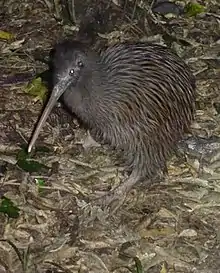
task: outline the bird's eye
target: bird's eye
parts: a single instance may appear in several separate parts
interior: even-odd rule
[[[70,76],[74,75],[74,69],[70,69],[69,74]]]
[[[82,68],[84,65],[82,61],[78,61],[77,66],[78,64],[78,67]]]

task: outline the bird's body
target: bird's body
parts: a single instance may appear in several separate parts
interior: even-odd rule
[[[138,175],[149,178],[156,173],[158,169],[163,168],[167,157],[177,142],[188,128],[192,120],[194,111],[195,85],[194,79],[187,66],[179,58],[162,46],[154,45],[146,45],[146,43],[137,43],[135,44],[121,44],[110,47],[99,57],[91,55],[91,60],[95,59],[92,66],[84,67],[85,72],[80,73],[81,80],[78,81],[76,85],[71,86],[63,93],[63,101],[70,109],[74,113],[86,124],[95,140],[104,142],[116,148],[124,149],[124,157],[131,169],[135,169]],[[55,66],[59,69],[59,64],[62,60],[57,57],[57,62]],[[71,59],[65,62],[63,58],[63,64],[70,68],[69,63]],[[61,47],[56,54],[60,54]]]
[[[115,148],[123,151],[124,158],[131,171],[130,186],[141,178],[152,178],[160,169],[164,168],[167,158],[190,125],[195,111],[195,79],[188,66],[176,55],[163,46],[145,43],[127,43],[115,45],[110,47],[100,55],[86,49],[81,43],[68,41],[59,44],[55,49],[54,62],[54,86],[62,86],[64,91],[62,91],[63,101],[66,105],[87,127],[95,140],[106,143]]]

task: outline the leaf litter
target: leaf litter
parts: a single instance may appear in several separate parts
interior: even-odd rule
[[[173,1],[175,8],[181,3],[186,12],[169,17],[152,11],[152,1],[127,1],[124,6],[118,1],[84,1],[73,1],[75,12],[70,13],[82,22],[89,9],[99,8],[105,16],[97,18],[97,25],[93,22],[86,38],[90,37],[94,42],[91,47],[98,48],[104,44],[133,39],[150,40],[170,46],[190,65],[197,78],[197,109],[195,121],[192,125],[192,135],[203,139],[204,141],[194,143],[190,137],[186,136],[185,146],[180,148],[179,152],[170,159],[168,166],[168,176],[147,188],[143,183],[134,188],[128,196],[125,203],[117,214],[108,218],[103,211],[90,205],[89,200],[95,190],[106,190],[118,184],[125,174],[116,167],[117,155],[104,146],[86,151],[81,146],[85,133],[75,118],[68,115],[63,108],[57,105],[47,122],[39,137],[35,154],[30,157],[25,153],[25,148],[41,111],[48,90],[42,78],[36,76],[48,69],[44,62],[35,59],[36,52],[40,51],[42,55],[49,52],[54,42],[67,35],[77,36],[78,25],[73,25],[74,20],[58,20],[64,16],[65,8],[56,1],[42,1],[34,2],[26,1],[12,1],[4,6],[5,18],[0,37],[1,50],[0,59],[1,72],[0,81],[1,91],[0,134],[1,144],[0,148],[2,165],[7,163],[7,167],[0,177],[2,203],[0,217],[0,265],[6,272],[128,272],[165,273],[182,272],[219,273],[219,237],[220,215],[219,210],[220,174],[219,155],[220,119],[219,111],[220,97],[219,93],[220,83],[219,57],[220,29],[219,17],[220,5],[217,1]],[[168,1],[159,1],[168,3],[166,7],[173,7]],[[24,77],[17,77],[18,73]]]

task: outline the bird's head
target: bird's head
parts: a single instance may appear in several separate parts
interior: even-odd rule
[[[73,91],[75,86],[85,79],[85,80],[89,80],[86,78],[90,77],[89,71],[91,71],[90,64],[89,64],[91,57],[87,58],[89,53],[82,43],[75,41],[71,41],[67,40],[56,45],[51,54],[52,60],[53,82],[53,89],[51,95],[38,123],[28,147],[28,151],[29,153],[34,145],[42,127],[43,126],[51,111],[58,100],[71,86]]]

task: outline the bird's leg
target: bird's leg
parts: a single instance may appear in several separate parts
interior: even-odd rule
[[[128,179],[127,179],[120,185],[116,188],[107,193],[106,193],[102,196],[94,200],[95,204],[101,206],[103,210],[104,209],[108,209],[110,214],[114,214],[123,204],[125,200],[127,195],[134,185],[138,182],[140,181],[139,176],[137,176],[132,173]]]
[[[91,135],[88,129],[87,131],[87,135],[85,139],[84,138],[83,143],[82,145],[85,150],[86,150],[93,147],[99,147],[102,145],[100,144],[94,140],[94,139]]]

